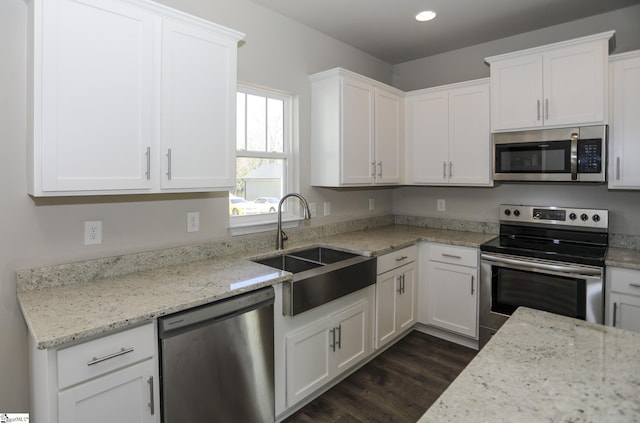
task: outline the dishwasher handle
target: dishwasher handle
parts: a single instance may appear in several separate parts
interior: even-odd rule
[[[205,325],[225,320],[274,303],[275,299],[274,288],[268,287],[235,296],[181,312],[180,312],[158,319],[158,335],[160,339],[165,339]]]

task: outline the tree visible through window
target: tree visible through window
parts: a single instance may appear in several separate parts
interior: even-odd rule
[[[280,199],[287,190],[289,182],[288,162],[290,161],[290,97],[282,94],[254,88],[239,86],[237,95],[236,187],[229,194],[229,215],[234,216],[256,215],[256,220],[269,220],[269,213],[275,213]]]

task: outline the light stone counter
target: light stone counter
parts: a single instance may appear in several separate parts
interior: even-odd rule
[[[611,266],[627,268],[640,270],[640,250],[627,249],[619,248],[609,248],[607,253],[606,262],[606,266]]]
[[[273,255],[275,251],[272,247],[253,250],[244,247],[230,255],[214,254],[217,250],[210,245],[164,250],[18,271],[18,299],[31,334],[38,349],[58,347],[73,341],[105,334],[111,331],[142,323],[158,317],[291,279],[292,274],[251,262],[249,258]],[[404,226],[386,226],[287,244],[289,251],[311,246],[326,246],[367,256],[376,256],[423,241],[436,242],[475,247],[495,236],[490,234]],[[204,260],[188,260],[192,257],[215,256]],[[230,247],[225,244],[221,249]]]
[[[520,307],[508,320],[419,421],[421,423],[510,422],[640,422],[640,334],[595,324],[544,312]]]

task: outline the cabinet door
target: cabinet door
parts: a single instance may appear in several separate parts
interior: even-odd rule
[[[378,275],[376,287],[376,327],[375,336],[376,348],[380,348],[396,336],[396,319],[397,315],[396,310],[397,305],[396,298],[397,286],[398,280],[396,272],[391,271],[379,276]]]
[[[492,131],[538,127],[543,125],[542,114],[542,100],[543,96],[542,75],[542,57],[539,53],[515,58],[502,60],[491,63],[491,113]]]
[[[235,185],[235,108],[236,86],[236,40],[231,40],[211,30],[167,19],[163,24],[161,136],[162,189],[183,188],[223,188]]]
[[[401,146],[400,140],[401,136],[401,104],[400,97],[396,94],[376,87],[375,110],[375,150],[376,172],[375,179],[376,183],[400,183],[400,177],[401,166],[400,162],[401,156],[400,152]]]
[[[58,396],[59,412],[59,422],[72,423],[83,423],[87,422],[98,423],[129,422],[151,423],[160,421],[157,381],[152,378],[154,371],[153,360],[148,360],[59,392]],[[154,408],[153,413],[151,408],[151,404]]]
[[[607,54],[606,43],[599,42],[567,47],[553,50],[544,54],[543,58],[544,104],[544,125],[547,126],[605,122],[606,98],[606,60]]]
[[[629,59],[616,61],[612,65],[612,103],[610,133],[610,147],[611,155],[609,161],[610,165],[609,188],[629,188],[640,189],[640,168],[637,162],[640,155],[640,119],[637,119],[640,115],[640,55]]]
[[[342,154],[341,171],[341,184],[371,184],[373,180],[375,169],[373,142],[374,90],[369,84],[343,76],[341,88],[342,102],[342,119],[341,150]]]
[[[488,185],[491,181],[491,162],[489,84],[481,84],[474,86],[452,89],[449,94],[449,183],[464,185]]]
[[[397,296],[397,332],[400,333],[412,326],[416,322],[417,314],[416,270],[414,264],[408,269],[404,270],[401,276],[401,289]]]
[[[331,367],[331,359],[333,340],[330,336],[331,320],[323,320],[313,324],[291,334],[286,337],[286,375],[287,381],[286,385],[287,405],[291,406],[316,390],[329,381],[332,376]]]
[[[33,164],[34,168],[32,194],[41,196],[42,192],[144,189],[150,188],[148,161],[148,149],[152,145],[153,79],[153,17],[147,12],[122,1],[74,0],[43,0],[41,14],[36,13],[34,25],[36,32],[41,18],[42,34],[35,42],[34,50],[35,93]]]
[[[335,315],[334,322],[335,343],[336,347],[332,358],[334,365],[336,375],[341,373],[362,359],[368,354],[370,341],[369,330],[368,304],[367,301],[362,301],[354,306]]]
[[[471,337],[477,337],[477,272],[476,268],[471,268],[430,261],[428,265],[427,304],[427,323],[438,327]]]
[[[443,184],[448,183],[448,142],[449,134],[448,111],[448,91],[443,91],[416,96],[411,98],[408,105],[410,138],[407,159],[411,164],[409,180],[414,183]]]
[[[610,321],[614,327],[640,333],[640,297],[615,293],[611,293],[609,303]]]

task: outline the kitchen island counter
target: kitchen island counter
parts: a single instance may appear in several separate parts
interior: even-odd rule
[[[521,307],[510,318],[432,406],[420,419],[419,423],[464,422],[640,422],[640,334],[586,322],[575,319]]]

